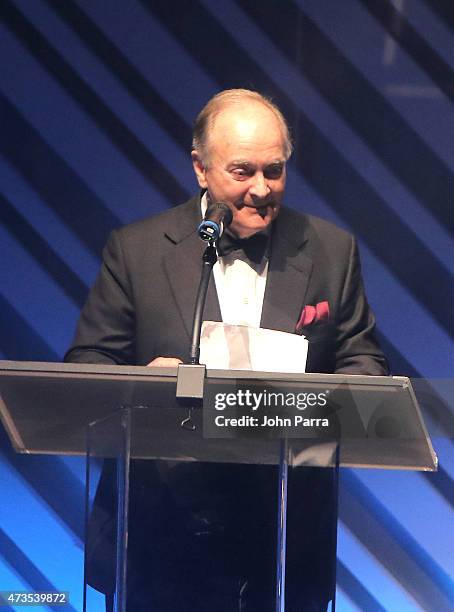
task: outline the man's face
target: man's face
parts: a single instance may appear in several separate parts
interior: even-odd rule
[[[276,115],[264,105],[253,102],[239,108],[234,106],[224,110],[217,116],[209,133],[207,146],[208,162],[206,168],[196,152],[192,153],[194,168],[200,187],[206,188],[212,202],[225,202],[232,208],[233,220],[229,229],[239,237],[246,237],[267,228],[278,215],[285,187],[286,174],[285,167],[285,143],[282,127]]]

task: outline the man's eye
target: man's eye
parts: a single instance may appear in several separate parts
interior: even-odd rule
[[[283,165],[277,164],[279,165],[268,166],[270,167],[266,168],[264,174],[265,178],[272,179],[277,179],[281,177],[283,172]]]
[[[241,179],[246,178],[251,175],[250,174],[250,173],[247,169],[243,168],[236,168],[232,170],[232,174],[234,178]]]

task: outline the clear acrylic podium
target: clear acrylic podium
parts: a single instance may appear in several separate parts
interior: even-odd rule
[[[113,610],[142,610],[136,602],[157,595],[153,604],[144,604],[144,609],[168,610],[163,602],[173,601],[173,609],[189,610],[184,602],[200,600],[194,609],[219,609],[224,586],[235,584],[254,604],[248,609],[275,610],[297,610],[299,593],[306,590],[310,598],[312,585],[333,596],[335,576],[335,526],[337,469],[343,466],[435,470],[437,462],[409,380],[405,378],[307,374],[295,375],[207,370],[203,405],[190,410],[176,401],[177,370],[66,364],[0,362],[0,413],[15,450],[27,453],[87,454],[87,519],[86,578],[97,588],[107,593]],[[265,397],[259,410],[256,403],[225,401],[228,395],[243,399]],[[319,531],[309,523],[310,515],[324,522]],[[301,551],[309,551],[312,545],[315,551],[306,566]],[[104,460],[100,484],[92,475],[99,472],[100,460]]]

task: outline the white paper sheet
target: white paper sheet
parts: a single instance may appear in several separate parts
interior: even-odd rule
[[[304,336],[266,329],[224,324],[219,322],[204,321],[202,325],[200,363],[206,364],[208,368],[219,369],[229,369],[273,372],[304,373],[307,359],[308,341]]]

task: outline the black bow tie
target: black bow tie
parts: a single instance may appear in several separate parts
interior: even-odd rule
[[[237,238],[231,234],[225,231],[218,242],[217,247],[218,255],[222,257],[238,250],[242,250],[248,258],[251,261],[257,264],[261,262],[268,246],[269,236],[261,232],[259,232],[247,238]]]

